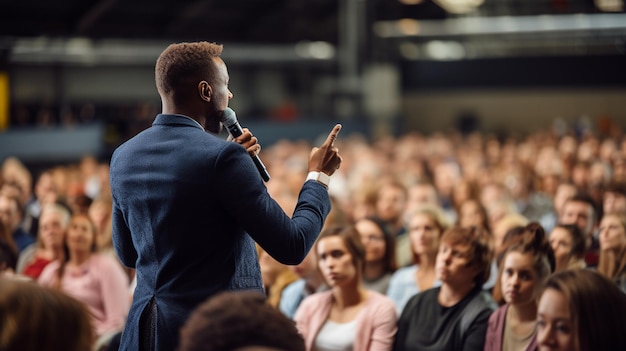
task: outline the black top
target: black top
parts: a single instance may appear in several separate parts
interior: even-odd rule
[[[483,350],[488,322],[490,316],[497,306],[491,296],[486,292],[479,288],[474,289],[456,305],[447,308],[438,303],[439,286],[413,296],[406,305],[398,322],[398,329],[393,350],[399,351],[404,350],[411,351],[415,350],[436,351]]]

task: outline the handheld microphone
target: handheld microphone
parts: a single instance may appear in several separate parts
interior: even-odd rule
[[[232,137],[235,138],[243,134],[243,130],[237,120],[235,112],[231,108],[227,107],[224,111],[221,121],[224,126]],[[266,182],[270,180],[270,176],[267,171],[265,166],[256,154],[252,159],[262,178]]]

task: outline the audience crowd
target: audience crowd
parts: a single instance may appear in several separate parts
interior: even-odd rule
[[[361,135],[343,135],[335,142],[344,157],[342,167],[333,175],[329,190],[334,206],[317,243],[300,266],[283,266],[259,248],[259,260],[267,296],[217,296],[200,307],[181,331],[181,350],[212,350],[232,342],[226,334],[239,333],[238,346],[255,345],[274,350],[428,350],[608,350],[624,348],[626,329],[626,139],[619,134],[563,133],[545,130],[515,137],[456,133],[425,135],[414,133],[371,140]],[[77,344],[91,343],[93,350],[114,349],[132,298],[134,273],[118,261],[111,245],[111,199],[107,162],[87,155],[77,163],[56,165],[35,174],[20,160],[12,156],[2,161],[0,172],[0,313],[0,348],[43,349],[32,343],[53,328],[66,331],[71,327],[84,336],[75,340]],[[312,146],[307,142],[284,140],[265,148],[260,155],[273,178],[265,186],[287,213],[292,213],[308,168],[305,162]],[[262,329],[231,328],[218,325],[241,319],[255,326],[254,318],[267,318],[293,339],[267,337],[278,332],[271,323]],[[90,322],[90,327],[61,324],[72,313]],[[19,291],[35,300],[28,313],[21,301]],[[212,346],[202,346],[207,326],[211,324]],[[32,323],[39,316],[47,316],[45,326]],[[249,345],[242,342],[253,335],[255,341]],[[74,344],[52,349],[77,349]],[[223,309],[226,303],[239,310]]]

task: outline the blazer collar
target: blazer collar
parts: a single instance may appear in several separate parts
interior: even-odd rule
[[[158,114],[155,119],[152,125],[182,125],[194,127],[202,129],[204,132],[204,129],[198,122],[191,118],[187,116],[178,114]]]

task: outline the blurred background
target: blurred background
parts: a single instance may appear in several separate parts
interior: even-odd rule
[[[36,0],[25,2],[3,2],[0,14],[0,161],[11,155],[30,165],[74,161],[88,153],[106,162],[115,147],[150,125],[161,104],[154,83],[154,63],[160,52],[172,42],[205,40],[224,44],[223,58],[229,69],[234,99],[230,102],[242,125],[251,128],[265,147],[284,139],[312,141],[328,132],[335,121],[345,124],[343,133],[360,133],[371,138],[396,136],[412,131],[428,134],[455,131],[466,134],[476,131],[500,136],[521,135],[539,130],[613,133],[626,125],[626,17],[623,0],[256,0],[202,1],[190,0],[128,1],[108,0],[55,2]]]

